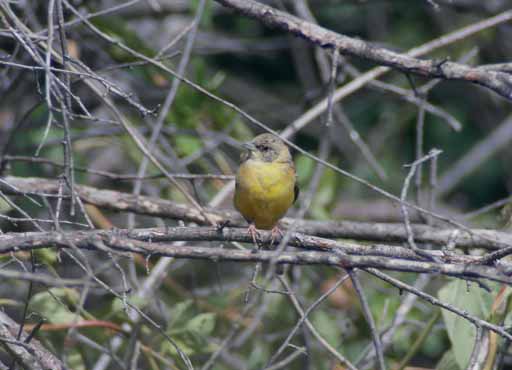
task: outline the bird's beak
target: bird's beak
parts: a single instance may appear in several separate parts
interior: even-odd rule
[[[241,143],[242,148],[246,149],[250,151],[254,151],[256,150],[256,146],[251,142]]]

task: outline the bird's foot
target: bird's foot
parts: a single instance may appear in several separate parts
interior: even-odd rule
[[[285,237],[285,232],[277,225],[272,228],[271,233],[271,247],[276,241],[277,237],[281,240]],[[275,267],[275,273],[278,275],[283,275],[285,266],[281,264],[277,264]],[[276,243],[276,244],[280,244],[278,243]]]
[[[259,245],[257,241],[258,237],[259,237],[259,233],[256,227],[253,223],[251,223],[248,228],[247,233],[251,236],[253,243],[255,247],[253,250],[253,252],[257,252],[259,249]]]
[[[285,234],[278,225],[277,225],[273,227],[271,231],[271,244],[269,245],[274,245],[275,242],[278,237],[281,239],[283,238]]]

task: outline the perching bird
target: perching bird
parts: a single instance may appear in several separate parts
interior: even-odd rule
[[[256,244],[256,229],[272,229],[273,239],[276,233],[281,233],[277,225],[278,221],[282,218],[297,198],[299,191],[296,181],[295,168],[292,157],[286,144],[276,136],[269,134],[261,134],[249,142],[242,144],[245,150],[241,155],[241,163],[236,176],[236,183],[234,205],[250,225],[248,231]]]

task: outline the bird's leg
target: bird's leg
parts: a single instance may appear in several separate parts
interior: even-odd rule
[[[272,228],[271,233],[271,246],[273,246],[275,241],[278,236],[282,239],[285,235],[285,233],[279,226],[279,224],[277,224]],[[275,273],[278,275],[283,275],[284,273],[284,265],[278,264],[276,264],[275,269]]]
[[[272,229],[271,232],[271,246],[275,244],[274,243],[277,237],[283,238],[285,234],[281,229],[277,223]]]
[[[257,241],[257,236],[258,238],[259,234],[254,223],[252,221],[249,225],[247,232],[252,238],[255,248],[253,251],[256,252],[258,249],[259,251],[259,245]]]

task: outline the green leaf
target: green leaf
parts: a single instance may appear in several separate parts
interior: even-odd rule
[[[202,337],[210,335],[212,333],[215,326],[215,314],[211,313],[202,313],[193,318],[187,322],[185,329],[189,331]]]
[[[186,313],[192,305],[193,304],[192,300],[186,300],[184,301],[179,303],[173,306],[173,307],[170,314],[171,321],[169,325],[169,327],[175,326],[177,322],[178,323],[182,322],[184,320],[182,320]]]
[[[328,314],[323,311],[315,311],[312,315],[312,324],[326,340],[331,345],[336,348],[341,345],[341,334],[340,328],[332,324],[335,322],[335,318],[330,317]]]
[[[312,175],[313,174],[315,162],[310,158],[301,154],[296,156],[295,161],[297,176],[298,183],[302,186],[306,186],[307,182]]]
[[[489,316],[493,298],[491,294],[474,285],[468,285],[464,280],[456,280],[445,285],[438,293],[439,299],[447,303],[462,309],[468,313],[483,319]],[[449,338],[452,344],[453,353],[460,368],[465,369],[469,363],[470,358],[476,335],[476,330],[473,324],[459,316],[444,309],[442,312]]]
[[[436,366],[435,370],[461,370],[455,358],[455,356],[452,350],[450,350],[445,352],[443,356]]]
[[[254,347],[252,347],[247,364],[248,369],[260,369],[265,366],[266,362],[270,355],[268,348],[263,345],[263,343],[256,342]]]
[[[505,327],[509,327],[512,326],[512,310],[508,310],[508,312],[506,314],[503,324]]]
[[[11,210],[11,206],[6,202],[2,199],[0,199],[0,214],[4,214]]]
[[[189,135],[180,135],[176,137],[176,145],[178,153],[182,156],[188,156],[201,149],[202,147],[202,142],[199,138]]]
[[[66,305],[67,302],[76,303],[79,298],[78,292],[72,289],[66,288],[52,288],[48,291],[38,293],[31,298],[30,309],[37,312],[45,318],[51,323],[56,324],[64,324],[72,322],[76,320],[80,320],[80,316],[70,311],[70,310]]]
[[[185,342],[179,339],[173,338],[173,340],[180,350],[183,352],[188,356],[193,355],[195,352],[193,348],[185,343]],[[178,356],[178,353],[175,347],[168,341],[164,341],[161,345],[161,352],[164,354],[169,354],[173,356]]]
[[[147,299],[137,296],[133,296],[127,297],[127,302],[136,307],[140,309],[146,306],[148,303]],[[116,313],[117,312],[123,311],[125,308],[125,304],[122,299],[117,298],[113,300],[112,307],[112,312]]]
[[[183,318],[193,301],[183,301],[174,306],[172,315],[172,319],[175,327],[170,328],[165,332],[171,336],[182,351],[188,355],[200,353],[209,353],[215,351],[217,346],[208,342],[206,338],[213,332],[215,325],[215,314],[209,313],[200,314],[194,317],[183,325],[175,325],[184,321]],[[162,343],[162,351],[175,356],[177,353],[174,347],[169,343]]]
[[[46,248],[42,248],[42,249],[35,250],[34,252],[36,256],[37,260],[44,264],[48,265],[52,265],[56,263],[58,260],[57,251],[53,249]]]
[[[334,198],[336,194],[336,190],[338,186],[337,181],[337,176],[335,172],[329,169],[326,169],[323,174],[320,181],[319,187],[315,195],[310,212],[314,219],[331,219],[330,212],[329,211],[333,204]]]
[[[83,359],[81,354],[80,353],[77,349],[74,349],[67,354],[66,359],[67,365],[70,369],[79,370],[86,370],[86,368],[84,365]]]

